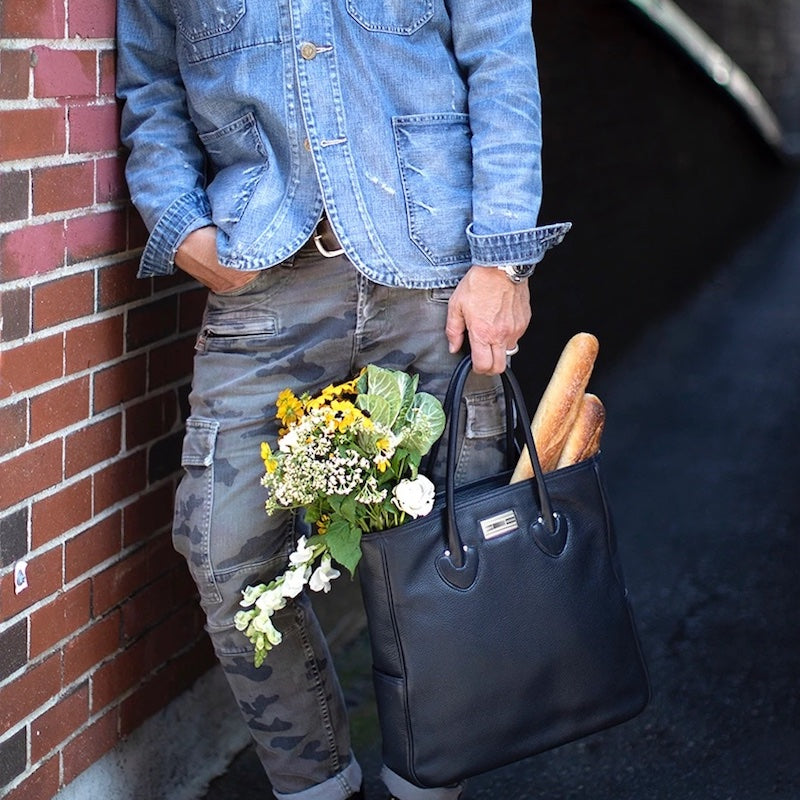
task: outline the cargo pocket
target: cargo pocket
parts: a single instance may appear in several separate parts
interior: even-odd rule
[[[210,560],[210,532],[213,503],[214,469],[213,463],[219,423],[214,420],[190,417],[187,421],[182,453],[182,463],[184,474],[176,493],[175,510],[172,537],[174,547],[186,560],[203,602],[216,604],[222,600],[214,578]]]

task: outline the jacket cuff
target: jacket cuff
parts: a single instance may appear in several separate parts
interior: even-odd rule
[[[547,250],[561,242],[573,224],[571,222],[553,224],[532,229],[499,234],[474,234],[472,224],[468,225],[467,232],[473,264],[493,266],[525,264],[530,265],[535,264],[542,260]]]
[[[138,274],[140,278],[169,275],[175,273],[174,256],[179,246],[191,231],[213,224],[210,205],[206,194],[201,190],[195,190],[179,197],[168,207],[156,224],[151,232],[141,257]]]

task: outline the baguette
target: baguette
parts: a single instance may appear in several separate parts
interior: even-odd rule
[[[595,394],[586,393],[581,402],[577,418],[568,436],[557,464],[557,468],[562,468],[586,459],[598,452],[605,421],[605,409],[599,398]]]
[[[543,472],[549,472],[556,468],[567,437],[577,417],[581,402],[599,350],[599,343],[594,335],[587,333],[577,333],[569,340],[564,348],[531,422],[531,430]],[[526,447],[522,452],[511,479],[512,483],[531,477],[533,473]]]

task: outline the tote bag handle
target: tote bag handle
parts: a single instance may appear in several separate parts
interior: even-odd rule
[[[529,453],[534,475],[534,482],[540,514],[540,523],[547,535],[555,535],[557,524],[528,421],[529,417],[521,388],[511,369],[507,368],[501,375],[506,401],[507,448],[511,447],[514,440],[512,429],[521,427],[524,441]],[[448,550],[439,564],[449,573],[463,571],[471,557],[471,549],[463,544],[457,525],[455,499],[455,478],[458,447],[458,425],[450,423],[448,436],[445,487]],[[472,368],[471,356],[467,355],[455,369],[443,404],[448,420],[455,420],[463,394],[467,378]],[[447,560],[453,566],[447,567]]]

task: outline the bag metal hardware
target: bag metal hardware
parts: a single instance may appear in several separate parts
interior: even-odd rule
[[[519,528],[519,526],[516,515],[513,508],[494,516],[480,521],[480,526],[485,540],[489,540],[511,532]]]

